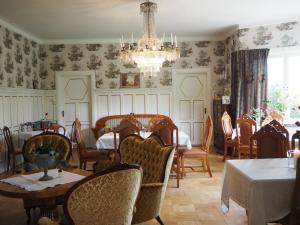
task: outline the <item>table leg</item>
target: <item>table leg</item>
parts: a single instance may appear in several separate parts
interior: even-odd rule
[[[58,221],[59,217],[58,211],[56,203],[56,199],[54,198],[50,198],[52,199],[43,199],[41,200],[40,211],[40,217],[48,217],[52,220],[54,221]]]

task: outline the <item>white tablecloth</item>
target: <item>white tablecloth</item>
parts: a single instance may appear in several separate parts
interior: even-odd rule
[[[19,135],[18,139],[19,141],[18,143],[19,147],[22,147],[24,143],[24,141],[25,141],[32,137],[33,136],[35,136],[40,134],[44,131],[40,130],[36,130],[38,131],[25,131],[21,132],[23,131],[19,132],[18,136]]]
[[[244,208],[248,210],[248,225],[265,225],[269,222],[278,220],[286,216],[290,211],[291,201],[294,185],[296,173],[295,169],[289,168],[287,159],[252,159],[248,160],[227,160],[225,165],[221,201],[223,213],[227,213],[229,209],[229,198],[230,198]]]
[[[45,189],[49,187],[53,187],[60,184],[64,184],[73,182],[78,181],[86,177],[78,174],[65,171],[62,171],[60,175],[58,173],[58,169],[53,169],[48,171],[48,175],[53,177],[54,179],[47,181],[39,181],[39,178],[43,176],[45,172],[40,172],[32,174],[26,175],[22,175],[14,177],[1,180],[0,181],[3,182],[7,183],[23,188],[28,191],[37,191]]]
[[[113,132],[108,132],[110,133],[107,133],[98,138],[97,142],[96,140],[96,145],[97,149],[114,149],[114,136]],[[179,145],[186,146],[188,150],[191,150],[192,148],[191,142],[189,137],[186,133],[179,131]],[[141,132],[140,135],[141,136],[144,138],[146,138],[150,136],[151,134],[151,132]],[[119,138],[118,133],[116,136],[117,146],[119,145]],[[174,141],[176,141],[175,136],[176,138],[176,133],[174,136]]]

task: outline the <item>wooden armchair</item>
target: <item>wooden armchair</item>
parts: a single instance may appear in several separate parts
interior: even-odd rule
[[[175,155],[173,165],[175,165],[176,175],[177,184],[177,188],[179,188],[179,181],[181,174],[181,162],[179,154],[179,148],[178,150],[179,145],[179,141],[178,140],[179,136],[178,131],[178,127],[174,124],[172,120],[168,118],[164,118],[157,123],[152,126],[151,129],[152,132],[158,134],[162,140],[165,145],[175,146]],[[176,139],[174,141],[174,134],[175,132],[175,137]]]
[[[297,132],[293,134],[292,137],[292,149],[297,149],[295,148],[300,149],[300,131],[295,131]],[[296,140],[298,140],[298,146],[296,146]]]
[[[15,148],[13,142],[12,135],[10,129],[6,126],[4,126],[3,129],[3,133],[5,141],[7,148],[7,167],[6,171],[9,172],[10,166],[11,164],[12,173],[15,174],[16,172],[16,157],[18,156],[22,156],[22,150]]]
[[[115,151],[119,150],[118,149],[117,142],[117,137],[116,139],[117,132],[119,135],[119,143],[127,136],[131,135],[132,134],[136,134],[140,135],[140,127],[138,126],[139,124],[135,121],[134,117],[133,119],[129,119],[125,118],[120,123],[114,130],[114,141]]]
[[[165,146],[162,141],[158,136],[151,136],[146,139],[136,135],[129,135],[120,144],[119,149],[122,163],[138,164],[142,166],[143,170],[143,179],[140,193],[137,200],[136,207],[136,211],[133,216],[132,224],[138,224],[155,218],[161,225],[164,225],[160,217],[160,211],[163,204],[165,194],[174,155],[174,146]]]
[[[250,158],[250,139],[253,134],[253,132],[256,132],[256,122],[251,118],[247,115],[245,114],[239,118],[236,122],[236,127],[237,145],[238,157],[240,160],[241,156],[248,158],[249,156]],[[253,146],[253,153],[254,155],[256,151],[256,147],[254,144]]]
[[[284,123],[284,119],[283,115],[279,112],[274,110],[275,111],[272,111],[268,114],[275,120],[277,120],[282,126]]]
[[[276,120],[273,119],[269,124],[272,126],[278,131],[285,135],[286,139],[286,141],[287,149],[291,149],[290,148],[289,133],[287,129],[281,124]]]
[[[253,158],[253,143],[254,139],[257,143],[256,148],[256,154],[257,158],[285,158],[288,148],[287,150],[286,138],[281,132],[276,130],[274,127],[269,124],[268,124],[263,127],[257,132],[252,135],[250,143],[250,157]]]
[[[70,188],[66,195],[65,201],[63,207],[68,223],[75,225],[131,225],[135,205],[142,181],[142,170],[138,165],[119,164],[106,170],[87,177],[80,181]],[[60,225],[52,221],[48,217],[44,217],[39,220],[39,225]]]
[[[227,156],[227,152],[228,148],[232,148],[232,155],[234,154],[234,150],[237,146],[237,138],[232,139],[233,130],[232,126],[231,119],[228,113],[225,111],[222,116],[221,121],[222,130],[224,139],[224,154],[223,161],[225,161]]]
[[[183,174],[185,173],[184,170],[185,167],[188,167],[184,165],[185,158],[200,158],[202,163],[203,169],[204,172],[208,172],[209,176],[212,177],[212,175],[210,167],[209,158],[208,159],[209,154],[212,137],[213,131],[213,124],[212,120],[210,116],[208,116],[206,121],[204,134],[203,143],[198,150],[197,148],[191,150],[187,150],[183,152],[182,160],[183,168]],[[192,168],[196,166],[188,166]]]
[[[86,146],[81,133],[81,126],[80,122],[78,118],[77,117],[74,123],[74,134],[77,144],[79,160],[79,165],[81,170],[83,167],[86,171],[86,166],[87,162],[94,162],[102,160],[107,161],[105,160],[109,160],[109,152],[102,150],[101,151],[93,149],[88,149]]]
[[[51,124],[51,125],[50,127],[46,129],[46,131],[50,131],[55,133],[59,133],[63,135],[67,134],[66,133],[66,131],[65,127],[61,126],[63,125],[57,124]]]

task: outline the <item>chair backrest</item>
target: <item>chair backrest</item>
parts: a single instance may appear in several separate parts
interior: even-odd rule
[[[239,145],[249,145],[250,147],[250,139],[253,134],[253,128],[256,133],[256,122],[246,114],[243,115],[243,116],[239,118],[236,122],[237,127],[236,128],[237,136]]]
[[[45,132],[38,135],[34,136],[33,136],[24,142],[23,149],[22,149],[25,163],[26,162],[33,163],[35,162],[36,153],[37,149],[44,146],[45,147],[52,147],[55,153],[56,161],[57,162],[64,160],[69,160],[71,154],[71,150],[72,150],[70,141],[66,136],[52,132]]]
[[[296,177],[295,184],[292,197],[291,212],[289,218],[289,225],[299,225],[300,211],[300,158],[297,159]]]
[[[80,160],[85,154],[86,154],[87,150],[85,143],[82,136],[81,129],[81,124],[78,118],[76,118],[73,124],[74,126],[74,133],[75,139],[77,143],[77,146]]]
[[[61,126],[63,125],[57,124],[51,124],[51,125],[48,129],[47,127],[47,131],[51,131],[55,133],[59,133],[63,135],[67,134],[66,133],[66,131],[65,127]]]
[[[140,135],[140,129],[133,120],[131,120],[124,118],[120,123],[114,130],[114,141],[115,149],[119,149],[118,148],[116,140],[116,134],[119,133],[119,143],[126,137],[132,134],[136,134]]]
[[[297,149],[300,149],[300,131],[295,131],[297,132],[293,134],[292,137],[292,149],[296,149],[296,140],[298,140],[298,144]]]
[[[253,155],[252,153],[253,149],[252,140],[256,140],[257,142],[257,158],[285,158],[287,153],[287,150],[286,139],[285,135],[269,124],[268,124],[263,127],[251,137],[251,144],[250,153],[251,159]]]
[[[289,133],[287,129],[281,124],[276,120],[272,120],[269,124],[275,128],[276,130],[281,132],[281,133],[285,135],[286,139],[286,144],[288,149],[290,148]]]
[[[106,170],[87,177],[72,186],[66,195],[66,200],[64,204],[64,212],[69,222],[74,225],[85,225],[89,224],[106,225],[130,225],[132,220],[134,208],[141,184],[142,180],[142,171],[141,166],[124,164],[119,164]]]
[[[203,146],[205,147],[204,151],[205,150],[208,152],[210,148],[213,132],[213,123],[210,115],[208,115],[205,126],[204,136],[203,141]]]
[[[277,120],[282,126],[284,123],[284,119],[283,115],[279,112],[274,110],[275,111],[272,111],[268,114],[275,120]]]
[[[221,118],[221,123],[223,135],[225,140],[230,139],[231,139],[233,132],[232,124],[231,122],[231,118],[229,114],[228,115],[227,111],[224,111],[224,112]]]
[[[125,138],[120,144],[119,148],[121,163],[138,164],[142,166],[144,174],[142,183],[161,183],[165,181],[166,176],[170,176],[166,173],[167,166],[167,163],[170,157],[173,158],[174,152],[174,146],[165,146],[161,139],[157,136],[151,136],[146,139],[136,135],[130,135]]]
[[[273,120],[275,120],[269,115],[267,115],[265,119],[262,121],[261,126],[264,126],[268,124]]]
[[[157,133],[161,138],[165,145],[174,145],[174,143],[177,148],[178,146],[178,127],[174,124],[172,120],[167,118],[164,118],[157,123],[152,126],[151,130],[153,133]],[[176,134],[175,138],[177,139],[175,141],[174,139],[174,133]]]
[[[138,130],[142,130],[143,126],[141,122],[134,117],[134,115],[129,115],[131,114],[127,115],[124,119],[126,119],[130,121],[132,123],[137,127],[140,129]],[[122,121],[121,119],[120,123],[120,125]]]
[[[15,152],[15,150],[13,142],[12,135],[10,129],[6,126],[4,126],[3,129],[3,133],[5,141],[7,147],[8,155],[16,153]]]

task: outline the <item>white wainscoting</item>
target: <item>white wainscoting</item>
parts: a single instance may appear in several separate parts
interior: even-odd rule
[[[105,116],[110,115],[128,114],[132,112],[136,114],[161,114],[173,117],[172,104],[173,95],[172,92],[172,88],[165,89],[131,89],[105,90],[97,89],[96,94],[97,118],[98,119]]]
[[[20,123],[36,121],[44,118],[46,111],[48,114],[48,119],[56,119],[55,100],[55,90],[40,90],[17,88],[10,88],[0,87],[0,130],[4,126],[8,126],[13,133],[13,135],[15,146],[17,146],[18,142],[18,132]],[[0,151],[0,174],[4,169],[4,162],[6,154],[6,151]],[[1,135],[0,144],[4,143]]]

